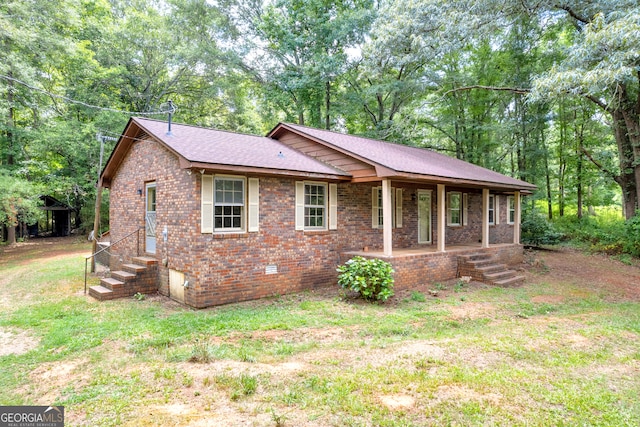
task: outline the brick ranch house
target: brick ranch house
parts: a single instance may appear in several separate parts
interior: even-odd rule
[[[200,308],[337,284],[336,267],[354,255],[382,258],[394,264],[396,289],[403,289],[465,275],[503,285],[518,279],[504,266],[522,263],[523,249],[519,242],[520,196],[536,189],[534,185],[428,150],[280,122],[266,137],[235,133],[139,118],[131,118],[101,174],[100,186],[110,189],[111,276],[89,290],[91,295],[103,299],[157,291],[190,306]]]

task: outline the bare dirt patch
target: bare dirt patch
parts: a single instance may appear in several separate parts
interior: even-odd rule
[[[38,339],[33,338],[30,334],[25,331],[19,331],[0,328],[0,356],[12,355],[18,355],[26,353],[37,347],[39,343]]]
[[[529,277],[533,277],[537,274],[543,275],[545,280],[551,283],[570,283],[585,288],[585,292],[594,291],[602,293],[606,300],[613,301],[640,301],[640,268],[636,265],[627,265],[606,255],[596,254],[587,254],[571,248],[556,248],[552,250],[532,252],[528,254],[530,267],[528,271]],[[562,298],[558,296],[548,296],[548,298]]]
[[[413,397],[406,395],[383,395],[379,397],[382,404],[389,408],[391,410],[407,410],[413,408],[415,405],[415,400]]]
[[[11,264],[26,265],[30,263],[35,259],[42,260],[58,257],[65,257],[71,255],[83,253],[89,255],[91,251],[90,243],[84,237],[78,236],[73,236],[69,237],[36,238],[6,246],[0,246],[0,266]]]

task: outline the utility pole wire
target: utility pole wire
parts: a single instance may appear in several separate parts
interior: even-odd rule
[[[174,105],[170,108],[174,111],[139,112],[125,111],[107,107],[102,107],[90,104],[67,97],[62,95],[54,94],[43,89],[31,85],[18,79],[0,74],[0,79],[3,79],[15,82],[28,88],[42,93],[55,98],[61,99],[70,103],[81,105],[89,108],[123,114],[132,115],[161,115],[166,114],[169,112],[175,112],[176,109]]]

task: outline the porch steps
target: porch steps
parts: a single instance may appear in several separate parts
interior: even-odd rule
[[[512,286],[519,284],[526,278],[520,275],[514,270],[509,269],[507,265],[495,261],[490,254],[476,253],[474,254],[462,255],[458,257],[458,270],[459,276],[469,276],[474,280],[497,286],[505,287]]]
[[[122,270],[119,270],[111,272],[111,277],[102,278],[99,285],[93,286],[89,288],[89,295],[101,301],[132,296],[138,293],[155,293],[158,289],[157,260],[149,257],[136,257],[132,259],[132,263],[122,265]]]

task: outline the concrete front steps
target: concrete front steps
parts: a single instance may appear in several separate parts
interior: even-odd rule
[[[148,294],[157,292],[158,288],[158,262],[155,258],[145,257],[134,257],[131,264],[123,264],[121,270],[111,272],[111,277],[102,278],[99,285],[93,286],[89,288],[89,295],[101,301],[133,296],[137,293]]]
[[[498,262],[493,259],[491,254],[477,253],[476,254],[462,255],[458,257],[458,270],[459,276],[470,276],[473,280],[497,286],[507,287],[520,284],[524,281],[525,277],[520,275],[514,270],[509,269],[507,265]]]

